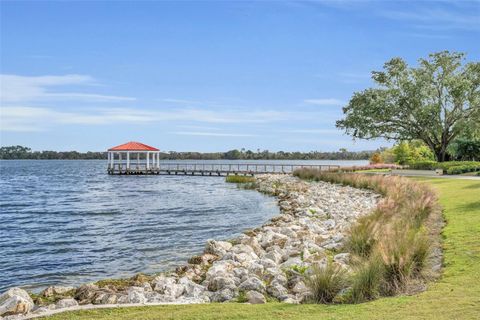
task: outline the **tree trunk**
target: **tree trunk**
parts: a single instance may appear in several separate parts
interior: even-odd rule
[[[433,149],[435,156],[435,157],[438,162],[444,162],[449,160],[449,155],[448,155],[446,150],[446,146],[440,146]]]

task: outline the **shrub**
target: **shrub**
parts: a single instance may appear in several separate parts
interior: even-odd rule
[[[244,176],[234,175],[230,175],[226,177],[226,182],[231,183],[251,183],[255,182],[255,178],[251,176]]]
[[[238,295],[235,300],[235,301],[239,303],[243,303],[248,302],[248,299],[246,295],[246,292],[242,290],[241,289],[238,293]]]
[[[467,172],[471,172],[480,171],[480,162],[470,161],[450,161],[446,162],[424,161],[416,161],[408,163],[409,168],[413,169],[422,170],[429,170],[442,169],[448,174],[459,174]]]
[[[459,174],[471,172],[480,171],[480,164],[476,165],[477,164],[468,164],[466,165],[462,165],[452,166],[447,169],[447,174]]]
[[[315,303],[331,303],[340,291],[346,287],[347,282],[345,273],[340,267],[336,267],[332,264],[328,264],[325,268],[316,267],[312,267],[312,274],[306,278],[306,284],[309,288],[311,292],[310,296],[310,300]]]
[[[437,163],[435,168],[442,169],[445,171],[448,171],[449,168],[457,166],[470,166],[479,168],[479,169],[476,170],[480,170],[480,161],[450,161],[446,162]]]
[[[426,160],[424,161],[413,161],[408,163],[408,165],[410,169],[421,170],[434,170],[436,167],[437,163],[436,161]]]
[[[377,164],[382,163],[382,159],[380,153],[375,153],[371,156],[370,160],[370,164]]]
[[[383,265],[382,264],[378,257],[372,257],[368,262],[357,267],[352,278],[352,286],[350,294],[350,302],[354,303],[358,303],[367,301],[372,300],[376,298],[380,295],[380,291],[382,284],[384,273]]]

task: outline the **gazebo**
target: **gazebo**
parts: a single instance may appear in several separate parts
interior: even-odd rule
[[[159,170],[160,164],[160,150],[154,147],[138,142],[128,142],[108,149],[108,173],[113,174],[135,174],[150,173]],[[134,163],[132,164],[132,159]]]

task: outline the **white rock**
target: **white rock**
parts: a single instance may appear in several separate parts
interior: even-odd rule
[[[62,299],[58,301],[55,305],[56,310],[57,309],[61,309],[76,306],[78,306],[78,302],[74,299],[72,298],[68,298],[66,299]]]
[[[280,283],[273,281],[267,288],[267,292],[272,296],[278,299],[288,294],[288,290],[282,285]]]
[[[128,303],[146,303],[147,301],[147,299],[144,294],[143,288],[139,287],[130,287],[127,292],[128,292]]]
[[[173,277],[168,277],[164,275],[160,275],[156,277],[155,277],[152,282],[154,285],[154,290],[163,294],[167,287],[171,286],[175,284],[176,284],[176,279]]]
[[[183,277],[179,279],[178,284],[183,285],[184,289],[185,287],[184,294],[186,297],[197,298],[197,299],[202,298],[204,293],[206,289],[205,287],[194,282],[185,277]]]
[[[208,280],[211,278],[219,276],[226,276],[233,270],[234,266],[233,261],[229,260],[221,260],[219,261],[215,261],[209,269],[206,274],[206,279]]]
[[[33,309],[34,305],[33,301],[29,295],[26,291],[20,288],[15,287],[8,290],[0,296],[0,316],[9,315],[21,314],[25,314],[29,312]]]
[[[266,300],[264,295],[256,291],[255,291],[251,290],[253,291],[249,291],[246,293],[246,297],[249,303],[252,304],[262,304],[266,303]]]
[[[333,258],[334,262],[345,265],[348,264],[350,257],[350,253],[342,253],[335,255]]]
[[[303,264],[303,262],[300,257],[294,257],[290,258],[279,266],[283,269],[290,269],[295,266],[302,266]]]
[[[235,296],[235,290],[227,288],[216,292],[211,296],[211,301],[216,302],[223,302],[232,300]]]
[[[229,242],[224,241],[208,240],[206,244],[205,250],[205,254],[206,253],[214,254],[218,256],[223,256],[232,246],[233,245]]]
[[[267,253],[261,258],[268,259],[269,259],[273,261],[277,264],[281,263],[282,261],[282,254],[276,251],[271,251]]]
[[[309,289],[308,289],[303,281],[298,281],[292,289],[292,293],[293,292],[297,294],[301,294],[309,291]]]
[[[62,286],[51,286],[47,288],[42,292],[42,295],[46,297],[50,297],[56,295],[61,295],[73,290],[75,290],[75,288],[74,287]]]
[[[265,284],[259,279],[256,277],[250,277],[240,284],[239,289],[244,291],[253,290],[260,292],[264,292],[266,288],[265,289]]]
[[[259,262],[265,269],[268,268],[274,268],[278,265],[272,260],[267,258],[263,258],[259,260]]]
[[[216,291],[221,290],[226,288],[230,288],[234,289],[236,286],[235,282],[232,278],[228,277],[219,276],[213,278],[208,281],[208,290],[212,291]]]
[[[265,268],[264,267],[263,265],[255,261],[254,261],[250,263],[248,267],[248,272],[252,274],[254,274],[260,277],[263,273]]]

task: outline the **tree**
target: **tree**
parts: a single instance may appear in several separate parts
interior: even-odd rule
[[[403,141],[402,142],[393,148],[393,153],[395,156],[395,161],[399,164],[404,165],[410,162],[411,158],[411,154],[412,152],[410,147],[408,143]]]
[[[228,151],[225,154],[225,159],[233,160],[240,159],[242,155],[240,151],[236,149]]]
[[[370,163],[373,164],[377,164],[382,163],[382,159],[380,153],[377,152],[373,154],[370,159]]]
[[[417,139],[423,141],[432,151],[438,161],[448,160],[447,147],[466,127],[479,126],[480,120],[480,62],[464,63],[464,54],[444,51],[429,55],[429,59],[420,59],[418,68],[409,67],[405,61],[400,58],[395,58],[384,64],[384,71],[372,71],[372,78],[378,86],[354,93],[347,106],[343,108],[345,118],[336,122],[338,127],[343,129],[355,138],[367,139],[384,138],[388,140],[408,140]]]

